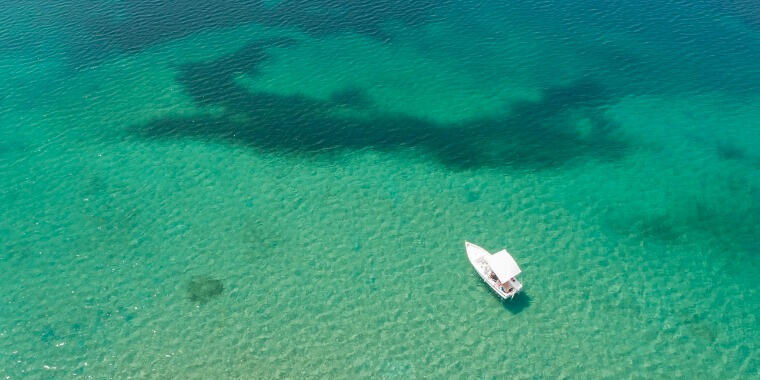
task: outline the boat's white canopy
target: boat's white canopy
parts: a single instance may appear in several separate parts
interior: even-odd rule
[[[486,261],[501,282],[505,282],[519,274],[521,270],[516,262],[506,250],[502,250],[492,255],[486,256]]]

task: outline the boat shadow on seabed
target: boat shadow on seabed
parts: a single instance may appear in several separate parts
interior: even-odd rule
[[[512,299],[500,300],[504,308],[514,314],[518,314],[526,308],[530,306],[532,299],[524,290],[516,294]]]
[[[516,294],[513,298],[503,299],[493,292],[493,291],[487,283],[480,281],[481,284],[487,291],[490,294],[499,301],[504,309],[509,311],[514,314],[517,314],[521,312],[526,308],[529,307],[532,301],[532,297],[527,294],[525,290],[523,290]],[[481,278],[476,276],[479,280]]]

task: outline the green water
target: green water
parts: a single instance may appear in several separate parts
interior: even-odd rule
[[[760,376],[760,287],[760,27],[752,3],[647,5],[541,2],[530,5],[467,2],[372,3],[232,2],[182,0],[171,6],[144,1],[42,5],[20,0],[0,7],[0,180],[0,377],[19,378],[752,378]],[[492,251],[507,247],[523,268],[524,292],[510,302],[501,302],[472,270],[464,251],[465,238]]]

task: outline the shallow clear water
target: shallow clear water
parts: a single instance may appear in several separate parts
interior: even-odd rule
[[[544,378],[748,378],[760,376],[760,293],[760,8],[753,2],[559,2],[383,1],[177,1],[169,5],[144,1],[68,2],[53,5],[19,0],[0,4],[0,288],[0,374],[4,378],[185,378],[326,377],[352,378],[485,377]],[[506,246],[522,266],[525,291],[513,301],[501,303],[474,273],[463,252],[465,238],[494,251]]]

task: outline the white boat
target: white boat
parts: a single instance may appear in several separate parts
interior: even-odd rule
[[[466,241],[465,242],[466,250],[469,260],[479,275],[502,299],[512,298],[521,290],[523,286],[521,282],[516,279],[516,276],[522,272],[515,260],[505,249],[493,254],[491,254],[481,247]]]

